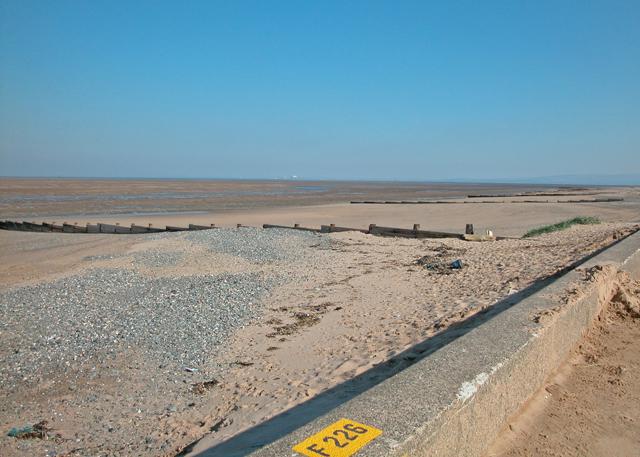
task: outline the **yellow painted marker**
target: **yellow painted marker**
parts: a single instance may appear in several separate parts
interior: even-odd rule
[[[366,425],[347,419],[343,418],[297,444],[292,449],[298,453],[309,457],[349,457],[353,455],[361,448],[381,434],[382,431],[374,427]]]

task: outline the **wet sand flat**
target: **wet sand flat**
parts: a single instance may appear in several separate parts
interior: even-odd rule
[[[278,180],[202,180],[70,179],[44,179],[0,178],[0,216],[7,218],[14,217],[38,217],[60,215],[97,215],[158,212],[163,213],[194,211],[217,212],[242,209],[251,210],[268,207],[305,206],[347,202],[351,200],[387,200],[452,198],[481,193],[498,194],[556,189],[558,187],[527,185],[383,182],[314,181]]]

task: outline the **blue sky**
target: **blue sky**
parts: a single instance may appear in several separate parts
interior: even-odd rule
[[[309,178],[421,180],[519,178],[555,175],[640,173],[640,1],[506,1],[502,2],[326,1],[57,1],[1,0],[0,11],[0,175],[49,176],[274,178],[295,175]]]

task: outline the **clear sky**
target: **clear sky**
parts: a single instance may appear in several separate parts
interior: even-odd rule
[[[565,174],[603,174],[640,173],[640,1],[383,1],[113,1],[60,1],[0,0],[0,175],[53,176],[275,178],[296,175],[308,178],[360,178],[417,180],[519,178]]]

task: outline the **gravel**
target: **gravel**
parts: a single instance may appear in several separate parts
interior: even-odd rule
[[[174,277],[151,277],[126,268],[92,269],[82,274],[44,283],[10,290],[0,294],[0,330],[2,337],[0,382],[4,389],[13,390],[22,382],[37,381],[52,372],[91,372],[114,356],[128,350],[140,351],[149,359],[160,365],[172,364],[177,369],[202,366],[233,332],[261,314],[260,300],[272,287],[287,280],[286,269],[278,269],[278,274],[252,273],[184,276]],[[180,234],[190,241],[208,246],[210,251],[238,256],[259,264],[300,259],[313,254],[310,248],[330,241],[314,233],[243,228],[211,230]],[[134,264],[159,267],[177,264],[183,257],[182,253],[152,250],[134,255]],[[177,234],[156,234],[148,238],[163,238]]]
[[[183,260],[185,256],[185,252],[172,251],[151,250],[147,251],[136,253],[134,257],[137,264],[146,266],[152,268],[162,268],[171,266],[175,266]]]
[[[0,381],[6,386],[15,384],[18,380],[28,381],[34,376],[55,368],[88,369],[129,348],[140,349],[159,363],[172,363],[176,365],[197,366],[235,329],[243,325],[247,319],[259,313],[258,299],[271,287],[271,281],[250,274],[184,277],[180,278],[147,278],[130,270],[91,270],[87,275],[66,278],[52,283],[18,289],[0,296],[1,332],[15,340],[15,350],[3,360],[3,366],[12,368],[0,371]]]
[[[329,243],[331,241],[326,237],[313,232],[281,229],[260,229],[249,227],[243,227],[236,229],[218,229],[189,232],[184,233],[184,238],[195,243],[206,245],[210,251],[238,256],[255,263],[265,263],[286,260],[296,260],[309,253],[305,248],[316,245]]]

